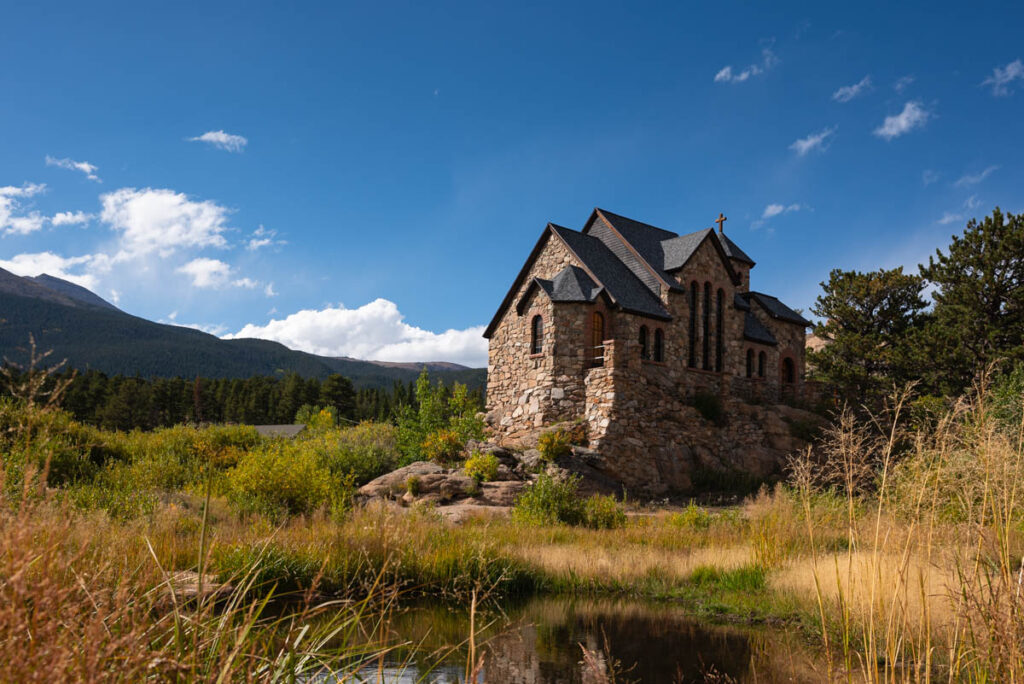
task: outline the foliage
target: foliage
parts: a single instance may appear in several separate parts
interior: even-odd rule
[[[1001,359],[1024,360],[1024,258],[1024,214],[1003,213],[997,206],[992,213],[980,222],[973,219],[968,222],[962,236],[953,236],[946,254],[939,250],[922,269],[922,274],[933,287],[934,323],[929,327],[930,363],[926,368],[930,385],[946,394],[957,394],[965,390],[993,362]]]
[[[405,484],[406,492],[410,495],[415,497],[420,493],[422,485],[420,477],[415,475],[411,475],[406,479]]]
[[[705,530],[709,528],[712,520],[712,516],[708,511],[691,501],[686,508],[681,511],[670,514],[668,519],[670,524],[683,528],[697,530]]]
[[[294,448],[291,444],[278,441],[268,444],[261,449],[248,452],[227,475],[229,488],[228,497],[241,511],[261,513],[274,517],[284,514],[307,514],[327,504],[340,488],[340,482],[312,451]]]
[[[499,462],[496,456],[492,453],[481,454],[480,452],[474,452],[466,461],[464,465],[464,471],[467,476],[472,478],[477,482],[492,481],[497,477]]]
[[[875,402],[891,388],[894,382],[901,384],[913,378],[917,365],[915,358],[916,331],[924,319],[926,303],[921,296],[925,281],[919,276],[904,273],[902,267],[889,270],[883,269],[871,272],[832,270],[827,281],[821,283],[823,293],[818,297],[811,311],[825,322],[815,327],[814,333],[827,343],[820,351],[808,353],[808,365],[812,367],[817,378],[838,389],[842,396]]]
[[[542,460],[547,463],[552,463],[562,456],[568,455],[571,451],[570,441],[571,437],[570,433],[563,429],[558,429],[541,434],[538,439],[538,447]]]
[[[624,526],[627,520],[626,515],[621,506],[613,495],[599,495],[595,494],[585,500],[583,515],[586,526],[595,529],[614,529]]]
[[[542,473],[534,483],[518,496],[512,511],[513,517],[525,523],[537,525],[561,523],[575,525],[582,523],[585,519],[584,505],[578,494],[579,476],[571,476],[561,480]]]
[[[294,420],[295,424],[301,424],[306,426],[306,430],[315,432],[329,429],[337,426],[338,422],[336,411],[332,406],[325,407],[317,406],[313,406],[306,404],[299,408]]]
[[[479,406],[479,399],[470,393],[465,386],[457,383],[450,391],[442,382],[431,384],[428,372],[424,367],[415,384],[415,406],[405,406],[397,413],[398,443],[403,465],[419,460],[433,460],[444,463],[456,460],[469,439],[478,440],[483,438],[483,421],[477,417]]]
[[[692,404],[704,419],[716,425],[724,425],[726,418],[725,411],[721,399],[717,394],[699,389],[694,395],[692,399]]]

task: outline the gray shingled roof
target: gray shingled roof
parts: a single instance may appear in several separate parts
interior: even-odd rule
[[[736,293],[734,296],[734,308],[745,311],[750,311],[750,306],[749,302],[744,298],[743,293]]]
[[[751,267],[757,264],[724,233],[716,233],[724,252],[731,258],[748,263]]]
[[[253,426],[257,433],[262,437],[275,438],[283,438],[290,439],[295,437],[305,429],[306,424],[282,424],[280,425],[261,425]]]
[[[715,232],[709,228],[669,239],[661,243],[664,251],[664,270],[669,271],[680,268],[687,262],[703,241],[707,238],[708,234]]]
[[[603,209],[596,209],[600,213],[649,266],[657,271],[664,281],[674,289],[679,290],[683,289],[666,270],[666,256],[663,242],[679,237],[678,234],[644,223],[618,215]]]
[[[670,315],[661,302],[641,280],[598,239],[564,227],[550,224],[551,228],[568,246],[616,303],[623,308],[633,312],[670,320]]]
[[[746,339],[756,342],[772,345],[777,345],[777,341],[769,329],[761,323],[753,313],[748,310],[745,314],[744,323],[744,330],[743,334]]]
[[[806,319],[773,296],[757,292],[751,291],[742,295],[749,300],[754,298],[772,317],[789,322],[802,325],[806,327],[812,325],[811,322]]]
[[[538,283],[548,294],[552,301],[565,302],[589,302],[594,301],[603,288],[596,284],[584,270],[575,266],[567,266],[555,276],[554,280],[544,281],[538,278]]]

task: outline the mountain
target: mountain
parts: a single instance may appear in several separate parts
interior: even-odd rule
[[[125,313],[88,290],[47,274],[27,279],[0,269],[0,356],[23,365],[27,360],[28,336],[33,335],[39,350],[53,350],[48,362],[66,359],[71,368],[99,370],[108,374],[137,375],[145,377],[187,377],[234,378],[295,372],[303,376],[323,378],[337,372],[350,378],[357,387],[390,387],[395,381],[408,382],[416,378],[424,364],[393,364],[319,356],[290,349],[279,343],[257,339],[224,340],[198,330],[153,322]],[[448,382],[461,382],[471,387],[484,386],[487,371],[450,364],[427,364],[432,376]]]

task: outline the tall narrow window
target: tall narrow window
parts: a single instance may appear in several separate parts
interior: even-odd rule
[[[754,351],[748,348],[746,356],[746,378],[753,378],[754,366]]]
[[[542,353],[543,345],[544,326],[542,316],[536,315],[532,320],[530,354],[538,354]]]
[[[704,286],[703,311],[702,310],[703,322],[702,359],[702,368],[705,370],[711,370],[710,337],[711,315],[711,285],[707,281]]]
[[[650,359],[650,352],[648,340],[648,330],[647,326],[641,326],[639,332],[639,342],[641,359],[646,360]]]
[[[758,377],[764,378],[765,374],[766,356],[765,352],[761,351],[758,356]]]
[[[793,359],[786,357],[788,358],[783,359],[782,366],[782,381],[786,384],[793,384],[795,381],[795,365]]]
[[[591,346],[592,358],[595,365],[603,365],[604,353],[603,342],[605,338],[604,315],[599,312],[594,312],[592,319],[592,331]]]
[[[655,330],[654,339],[654,360],[658,362],[664,362],[664,342],[662,329],[659,328]]]
[[[716,311],[715,334],[715,370],[722,373],[724,362],[723,356],[724,352],[723,326],[724,316],[723,308],[724,304],[724,291],[718,288],[717,292]]]
[[[689,302],[690,308],[689,333],[688,366],[694,368],[697,366],[697,315],[698,293],[698,284],[692,281],[690,289],[690,295]]]

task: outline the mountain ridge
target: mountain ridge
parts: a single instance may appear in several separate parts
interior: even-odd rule
[[[349,377],[356,387],[389,387],[395,382],[412,382],[425,365],[433,376],[449,383],[459,381],[473,388],[485,385],[486,371],[440,362],[405,364],[319,356],[291,349],[275,341],[250,338],[225,340],[195,329],[155,322],[124,312],[87,289],[52,276],[20,277],[0,268],[0,356],[13,363],[26,364],[28,337],[32,335],[39,350],[53,350],[49,361],[66,359],[68,366],[82,370],[93,369],[109,374],[136,375],[147,377],[179,377],[242,378],[257,375],[278,375],[294,372],[305,377],[324,378],[336,372]]]

